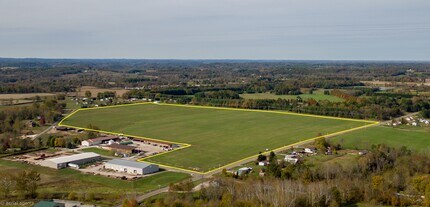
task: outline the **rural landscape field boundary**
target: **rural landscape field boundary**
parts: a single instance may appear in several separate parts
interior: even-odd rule
[[[251,112],[270,113],[310,117],[326,119],[330,119],[350,121],[360,122],[369,124],[361,126],[324,135],[311,138],[307,139],[284,146],[270,150],[276,152],[281,151],[292,147],[301,145],[320,138],[326,137],[330,137],[349,132],[365,128],[374,126],[380,123],[376,121],[363,120],[347,118],[325,116],[308,114],[302,114],[298,113],[281,111],[248,109],[219,107],[207,106],[188,105],[176,104],[155,103],[149,102],[145,102],[141,103],[125,104],[92,108],[86,108],[78,109],[74,111],[65,117],[59,122],[58,126],[62,126],[96,132],[115,135],[119,135],[120,134],[124,136],[148,140],[171,143],[182,146],[173,150],[164,152],[154,155],[139,159],[138,161],[144,161],[149,163],[156,164],[162,167],[169,168],[177,170],[182,171],[204,175],[212,173],[224,168],[233,167],[235,165],[243,162],[259,155],[259,154],[249,156],[233,162],[227,164],[211,170],[204,172],[183,168],[167,165],[160,163],[149,161],[147,159],[165,154],[174,152],[191,146],[190,144],[171,141],[164,140],[141,136],[127,134],[116,132],[93,129],[88,128],[62,124],[64,121],[75,114],[80,111],[91,110],[120,107],[148,104],[152,104],[169,106],[184,107],[198,108],[215,109],[222,110],[245,111]],[[264,152],[261,154],[269,154],[269,152]]]

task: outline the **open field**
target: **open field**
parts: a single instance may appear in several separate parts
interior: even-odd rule
[[[173,172],[163,172],[150,176],[139,179],[135,181],[128,181],[97,175],[84,174],[72,169],[67,168],[65,169],[57,170],[39,166],[4,160],[0,160],[0,168],[2,172],[10,171],[15,173],[20,170],[36,169],[41,175],[42,178],[39,192],[64,193],[74,192],[79,193],[85,192],[121,194],[129,192],[134,192],[141,193],[146,192],[189,178],[188,174]]]
[[[77,94],[81,97],[85,97],[85,92],[90,90],[92,97],[97,97],[98,92],[99,93],[111,91],[115,92],[118,97],[120,97],[129,90],[123,89],[106,89],[89,86],[84,86],[80,88],[79,87]]]
[[[423,151],[430,151],[430,130],[424,128],[418,127],[412,127],[396,128],[385,126],[375,126],[377,127],[372,127],[337,136],[331,139],[333,141],[341,144],[344,148],[359,149],[366,149],[370,148],[374,144],[385,144],[394,147],[398,147],[405,146],[412,150]]]
[[[279,99],[277,98],[286,99],[295,99],[299,96],[304,100],[311,99],[311,98],[316,100],[317,101],[323,100],[327,100],[335,102],[340,102],[344,100],[340,98],[335,96],[329,95],[325,95],[321,92],[317,91],[312,94],[289,95],[278,95],[270,93],[265,93],[245,94],[240,94],[241,97],[245,99]]]
[[[167,153],[156,155],[145,160],[164,165],[202,172],[206,172],[265,151],[282,147],[316,137],[321,134],[325,135],[364,126],[373,123],[359,120],[353,120],[306,115],[275,111],[265,111],[207,107],[179,105],[155,104],[136,104],[92,109],[80,110],[64,120],[60,125],[73,126],[79,128],[84,128],[91,124],[106,132],[126,134],[130,136],[145,137],[179,143],[185,143],[191,146]]]
[[[56,94],[44,93],[21,93],[19,94],[0,94],[0,100],[3,99],[26,99],[33,98],[37,96],[41,96],[39,97],[46,96],[52,96]]]

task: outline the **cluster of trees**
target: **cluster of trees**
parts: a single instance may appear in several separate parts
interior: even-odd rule
[[[211,91],[196,93],[195,96],[196,99],[240,99],[240,97],[238,93],[234,91],[228,90],[221,90],[217,91]]]
[[[46,122],[51,123],[58,121],[62,118],[62,111],[66,105],[60,102],[55,98],[47,98],[40,102],[34,102],[31,106],[13,107],[9,107],[1,110],[0,113],[0,145],[1,143],[0,150],[1,153],[5,152],[8,148],[21,148],[21,150],[29,149],[35,147],[42,147],[40,143],[34,143],[26,139],[20,139],[21,131],[29,127],[29,120],[33,121],[36,125],[42,126],[46,124]]]
[[[359,202],[397,206],[409,206],[413,205],[430,206],[430,155],[413,153],[405,148],[396,149],[381,145],[375,145],[367,154],[360,157],[357,162],[349,165],[342,165],[335,163],[327,163],[317,168],[309,166],[305,163],[294,165],[286,164],[280,169],[281,177],[276,173],[268,173],[268,176],[255,178],[254,176],[244,177],[239,181],[229,177],[218,177],[213,180],[211,186],[203,189],[196,194],[181,188],[181,193],[170,192],[166,197],[149,201],[146,205],[157,206],[279,206],[303,207],[340,206],[350,205]],[[266,172],[277,171],[273,164],[278,163],[272,160],[267,167]],[[269,160],[273,159],[274,155],[269,155]]]
[[[46,146],[53,147],[58,147],[67,148],[71,149],[76,147],[76,146],[80,144],[80,139],[76,137],[72,138],[60,137],[58,137],[51,135],[47,138],[46,145]]]
[[[111,98],[115,98],[116,96],[116,92],[114,91],[108,91],[104,92],[100,92],[97,94],[97,98],[100,99]]]
[[[274,88],[274,93],[278,95],[297,95],[301,94],[300,88],[297,82],[289,83],[284,83],[286,82],[279,84]]]
[[[36,198],[37,194],[37,190],[39,186],[39,183],[41,179],[40,175],[37,171],[33,170],[27,170],[29,171],[24,171],[13,173],[14,174],[4,172],[0,172],[0,190],[1,194],[0,194],[3,199],[8,199],[15,191],[21,199],[32,198]]]

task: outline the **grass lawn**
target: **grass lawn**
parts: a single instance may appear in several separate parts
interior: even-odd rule
[[[277,98],[286,99],[295,99],[299,96],[304,100],[306,100],[312,98],[316,100],[317,101],[324,100],[328,100],[334,102],[339,102],[344,101],[344,100],[338,97],[330,95],[325,95],[324,96],[323,91],[318,90],[311,94],[289,95],[279,95],[268,93],[264,93],[244,94],[240,94],[241,97],[245,99],[279,99]]]
[[[266,111],[234,110],[227,110],[223,108],[203,108],[194,106],[155,104],[141,104],[107,108],[101,108],[86,110],[81,110],[63,121],[62,124],[79,127],[86,127],[90,124],[98,126],[101,130],[132,135],[190,144],[191,146],[180,150],[148,158],[147,160],[161,164],[205,172],[228,164],[247,157],[255,155],[268,149],[274,149],[315,137],[319,134],[328,134],[369,124],[361,121],[351,121],[329,118],[322,118],[292,114],[278,113],[270,113]]]
[[[304,162],[309,166],[313,168],[319,168],[322,166],[330,164],[334,164],[336,163],[344,168],[344,169],[350,167],[357,161],[360,156],[355,152],[353,152],[355,153],[349,152],[353,150],[339,150],[336,154],[330,155],[326,155],[322,153],[320,153],[306,157],[304,157]]]
[[[81,149],[81,151],[86,152],[93,152],[99,154],[103,156],[108,156],[112,157],[114,155],[111,151],[95,147],[89,147],[91,148],[87,148]]]
[[[4,172],[10,171],[13,172],[17,172],[17,170],[21,170],[36,169],[41,175],[42,181],[41,179],[40,191],[43,192],[64,193],[75,192],[79,193],[84,192],[122,194],[129,192],[135,192],[140,193],[150,191],[156,189],[160,186],[166,186],[171,183],[175,183],[190,177],[188,174],[173,172],[161,172],[148,177],[141,178],[135,181],[128,181],[96,175],[83,174],[78,171],[71,169],[65,169],[57,170],[39,166],[4,160],[0,160],[0,169]]]
[[[395,127],[397,128],[386,126],[377,126],[375,127],[371,127],[364,129],[345,134],[332,138],[332,142],[333,141],[340,144],[345,148],[356,149],[366,149],[370,148],[374,144],[385,144],[394,147],[398,147],[405,146],[412,150],[422,151],[430,151],[430,130],[424,128],[418,127]]]

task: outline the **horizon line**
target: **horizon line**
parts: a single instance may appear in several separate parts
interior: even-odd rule
[[[0,61],[2,59],[29,60],[33,60],[31,59],[38,60],[143,60],[141,61],[147,60],[170,61],[230,61],[242,61],[273,62],[286,62],[290,61],[294,62],[295,61],[304,62],[308,61],[313,62],[321,61],[330,62],[430,62],[430,60],[420,60],[406,59],[402,60],[386,59],[276,59],[278,58],[270,59],[263,59],[241,58],[124,58],[85,58],[55,57],[0,57]]]

